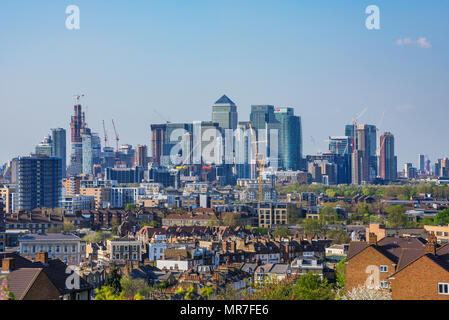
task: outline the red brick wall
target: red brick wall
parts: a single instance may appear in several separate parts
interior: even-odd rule
[[[449,272],[438,265],[426,256],[424,256],[413,263],[394,276],[394,279],[391,280],[392,292],[392,296],[393,300],[449,300],[449,295],[442,295],[438,294],[438,282],[442,282],[449,283]]]
[[[373,265],[379,267],[379,269],[382,264],[388,266],[388,272],[379,272],[379,281],[387,281],[388,276],[395,272],[393,262],[371,246],[365,249],[354,257],[347,261],[346,270],[346,289],[349,291],[361,285],[363,286],[368,278],[370,273],[366,273],[367,266]]]

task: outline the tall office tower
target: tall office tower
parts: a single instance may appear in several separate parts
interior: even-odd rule
[[[251,108],[250,121],[257,137],[259,154],[265,156],[267,165],[271,167],[277,167],[279,160],[279,132],[281,127],[279,121],[277,121],[274,112],[274,106],[270,105],[253,105]]]
[[[71,125],[70,123],[71,131],[71,149],[72,147],[70,162],[67,172],[69,175],[74,176],[81,174],[83,170],[82,161],[83,156],[82,139],[81,135],[87,126],[85,119],[85,115],[80,104],[74,105],[74,114],[71,118]]]
[[[210,121],[202,121],[200,125],[200,141],[196,140],[199,145],[191,147],[196,149],[194,151],[199,151],[201,155],[201,163],[209,165],[213,164],[217,165],[222,164],[223,158],[223,143],[222,139],[223,133],[218,123]]]
[[[429,160],[426,156],[425,165],[425,172],[427,175],[431,175],[431,163],[430,158]]]
[[[419,154],[418,157],[418,165],[419,173],[423,174],[424,172],[425,174],[425,156],[423,154]]]
[[[103,169],[108,168],[113,168],[115,165],[116,159],[116,155],[115,151],[113,147],[104,147],[103,150],[101,158],[102,162],[101,163]]]
[[[362,162],[363,166],[360,171],[362,183],[368,183],[375,179],[377,175],[377,158],[376,154],[377,144],[377,132],[376,127],[372,125],[361,124],[357,126],[357,134],[356,138],[357,142],[356,150],[361,151],[359,156],[363,158]]]
[[[54,157],[58,157],[62,159],[62,167],[61,165],[62,177],[65,178],[66,176],[66,171],[67,167],[66,158],[66,130],[62,128],[57,128],[55,129],[51,129],[53,142],[52,155]]]
[[[369,167],[369,158],[366,156],[364,151],[359,150],[355,150],[351,156],[351,176],[352,184],[357,184],[359,185],[364,183],[368,183],[369,173],[368,175]],[[361,140],[359,136],[359,141]]]
[[[189,123],[167,123],[164,131],[165,135],[163,140],[164,142],[162,145],[162,153],[160,159],[160,165],[167,166],[174,165],[174,164],[172,156],[181,155],[181,148],[177,148],[182,145],[182,141],[186,133],[192,134],[193,125]]]
[[[165,143],[165,134],[167,125],[165,124],[153,124],[152,126],[151,124],[152,138],[152,151],[152,162],[157,165],[160,165],[161,161],[161,157],[163,152],[163,146]]]
[[[237,108],[233,101],[229,99],[225,94],[220,99],[216,101],[212,108],[212,122],[218,123],[220,128],[225,129],[233,129],[233,130],[237,128],[238,119]]]
[[[44,155],[49,157],[52,156],[52,148],[53,142],[51,136],[46,136],[41,143],[36,146],[35,150],[35,154],[40,155]]]
[[[250,152],[252,152],[251,135],[249,131],[249,127],[248,122],[239,122],[235,134],[235,148],[235,173],[237,178],[246,179],[251,178],[251,166],[250,161],[251,157]]]
[[[335,136],[333,137],[329,137],[329,151],[334,154],[340,155],[344,155],[349,154],[352,152],[351,142],[351,138],[348,136]]]
[[[17,203],[17,210],[31,210],[37,208],[54,208],[58,207],[58,202],[61,195],[62,180],[61,173],[61,158],[34,155],[26,157],[19,157],[17,161]]]
[[[93,171],[93,149],[92,134],[88,131],[86,132],[81,134],[82,140],[82,165],[83,169],[82,171],[83,175],[92,175]]]
[[[132,145],[126,144],[120,146],[118,155],[119,161],[120,164],[129,168],[133,167],[134,159],[135,156],[134,151]]]
[[[413,166],[412,163],[405,163],[404,166],[404,175],[406,178],[410,178],[409,175],[410,171]]]
[[[146,169],[147,167],[148,162],[147,157],[148,152],[147,151],[147,146],[145,145],[138,145],[135,147],[134,154],[134,166],[140,166]]]
[[[274,106],[270,105],[252,105],[251,108],[250,121],[252,125],[255,130],[265,129],[267,128],[267,124],[275,123],[277,122],[274,113]]]
[[[439,159],[435,165],[435,175],[439,177],[445,177],[445,178],[449,177],[449,158],[442,158],[444,159]]]
[[[398,174],[398,159],[396,155],[395,154],[394,161],[394,174],[397,180]]]
[[[355,139],[354,138],[354,131],[355,126],[352,124],[345,126],[345,136],[349,137],[350,141],[349,153],[352,153],[356,148],[357,144],[357,140]],[[353,138],[354,140],[353,142]],[[354,146],[353,144],[354,143]]]
[[[397,173],[395,170],[395,165],[394,136],[389,132],[385,132],[380,138],[380,175],[382,179],[389,181],[395,180]]]
[[[289,107],[284,108],[277,108],[274,113],[275,119],[280,123],[279,138],[279,165],[282,169],[289,170],[298,170],[301,165],[301,160],[303,156],[302,151],[302,135],[301,118],[294,115],[294,109]]]

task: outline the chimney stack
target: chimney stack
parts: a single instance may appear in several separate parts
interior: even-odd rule
[[[370,233],[369,236],[369,245],[377,245],[377,235],[374,233]]]
[[[230,250],[231,252],[235,252],[236,250],[236,241],[231,241],[231,246]]]
[[[425,247],[425,251],[426,253],[430,253],[434,255],[436,255],[437,242],[437,238],[436,237],[433,233],[429,233],[428,237],[428,241]]]
[[[35,255],[35,262],[40,262],[46,265],[48,264],[48,252],[37,252]]]
[[[222,250],[225,252],[227,252],[227,241],[222,241]]]
[[[2,262],[2,272],[8,273],[9,272],[13,271],[15,268],[15,259],[13,258],[4,258]]]

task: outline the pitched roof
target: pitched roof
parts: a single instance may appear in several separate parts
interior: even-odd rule
[[[23,269],[18,269],[11,272],[7,275],[8,287],[18,300],[23,299],[43,269],[41,268],[21,268]]]
[[[215,104],[228,104],[235,105],[234,102],[225,95],[223,95],[220,99],[215,102]]]

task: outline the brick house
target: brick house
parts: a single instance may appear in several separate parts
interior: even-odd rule
[[[421,256],[425,253],[425,248],[426,240],[422,238],[410,238],[386,237],[377,242],[377,236],[371,232],[368,242],[364,242],[354,241],[350,243],[346,264],[346,289],[349,291],[359,286],[364,286],[368,281],[374,284],[371,280],[378,275],[379,279],[378,285],[383,288],[390,288],[391,286],[389,277],[396,272],[398,268]]]
[[[408,260],[407,263],[400,263],[399,269],[388,278],[391,283],[393,300],[449,300],[449,245],[447,244],[437,249],[437,240],[435,236],[431,234],[424,253],[418,257]]]

